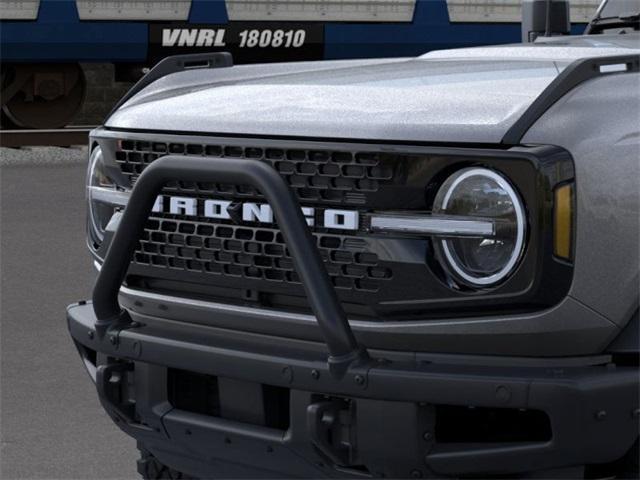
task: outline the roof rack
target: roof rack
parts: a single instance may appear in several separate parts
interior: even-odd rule
[[[543,114],[570,91],[579,85],[589,80],[609,75],[636,72],[640,72],[640,55],[625,55],[621,56],[602,57],[579,59],[570,64],[550,83],[505,134],[501,143],[507,145],[519,145],[526,133]]]
[[[146,87],[154,82],[167,75],[187,70],[212,68],[224,68],[233,66],[233,59],[231,54],[227,52],[212,52],[208,53],[203,53],[180,55],[167,57],[160,61],[133,86],[118,102],[107,115],[107,119],[127,101]]]

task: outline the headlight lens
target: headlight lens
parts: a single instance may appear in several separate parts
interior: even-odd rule
[[[455,173],[446,180],[437,193],[434,204],[433,213],[491,220],[495,223],[494,234],[489,236],[436,239],[436,249],[441,260],[448,272],[458,281],[471,287],[484,287],[494,285],[506,278],[515,268],[522,254],[525,240],[526,221],[524,207],[516,191],[503,176],[491,170],[483,168],[466,168]]]
[[[125,206],[129,196],[128,192],[123,191],[123,188],[119,187],[111,174],[107,165],[102,151],[100,147],[95,147],[90,155],[87,182],[87,196],[89,207],[89,224],[91,232],[97,241],[101,242],[104,238],[105,230],[114,213]]]

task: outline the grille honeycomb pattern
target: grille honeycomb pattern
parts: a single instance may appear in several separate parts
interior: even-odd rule
[[[210,274],[296,284],[300,282],[281,234],[277,229],[258,228],[194,221],[178,216],[164,214],[149,219],[133,261],[138,264]],[[379,264],[378,256],[373,252],[345,250],[348,242],[352,248],[355,239],[337,235],[313,234],[332,282],[336,288],[370,292],[378,291],[382,282],[392,278],[392,271]]]
[[[163,155],[174,154],[258,159],[271,164],[283,177],[301,200],[329,203],[365,204],[367,193],[377,192],[382,184],[391,182],[394,175],[393,168],[382,163],[379,154],[361,152],[270,148],[191,144],[124,140],[119,143],[119,148],[116,152],[116,160],[123,174],[134,184],[137,178],[151,162]],[[167,186],[167,190],[181,190],[224,197],[260,197],[259,192],[248,186],[211,183],[175,182]]]
[[[227,221],[156,213],[149,219],[134,258],[133,262],[141,266],[199,273],[221,278],[230,277],[293,285],[300,283],[288,250],[277,227],[272,228],[245,226],[239,226]],[[122,172],[133,184],[148,165],[159,157],[169,154],[207,156],[257,159],[268,163],[280,173],[301,201],[319,204],[365,204],[367,193],[377,192],[382,184],[391,183],[394,176],[393,168],[383,164],[379,154],[344,151],[270,148],[127,140],[120,140],[115,153],[115,159]],[[380,264],[377,254],[366,251],[365,242],[353,236],[316,233],[314,237],[333,285],[339,289],[366,293],[379,291],[383,283],[393,276],[392,270]],[[250,186],[216,183],[174,181],[164,187],[164,194],[206,198],[223,198],[237,200],[262,198],[261,194]]]

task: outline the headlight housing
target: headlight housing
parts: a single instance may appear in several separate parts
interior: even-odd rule
[[[89,225],[89,232],[94,241],[98,243],[103,241],[106,228],[114,213],[126,206],[130,193],[117,183],[117,172],[110,168],[100,147],[96,146],[92,151],[89,160],[87,179],[87,193]]]
[[[526,233],[526,216],[523,204],[514,187],[500,174],[490,169],[473,167],[459,170],[446,179],[436,194],[432,213],[471,219],[479,218],[493,222],[494,226],[492,235],[479,235],[475,237],[463,236],[438,239],[434,242],[440,262],[451,276],[458,282],[471,287],[489,287],[497,284],[506,279],[515,269],[524,249]]]

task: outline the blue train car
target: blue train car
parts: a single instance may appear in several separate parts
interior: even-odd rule
[[[2,123],[34,128],[54,128],[68,124],[82,105],[86,86],[79,62],[114,63],[118,77],[134,80],[147,67],[168,55],[220,50],[231,51],[236,63],[246,63],[397,56],[413,56],[435,49],[515,42],[520,40],[520,0],[135,0],[131,1],[95,0],[1,0],[0,31],[2,70]],[[576,0],[572,5],[573,31],[580,32],[597,7],[598,0]]]

